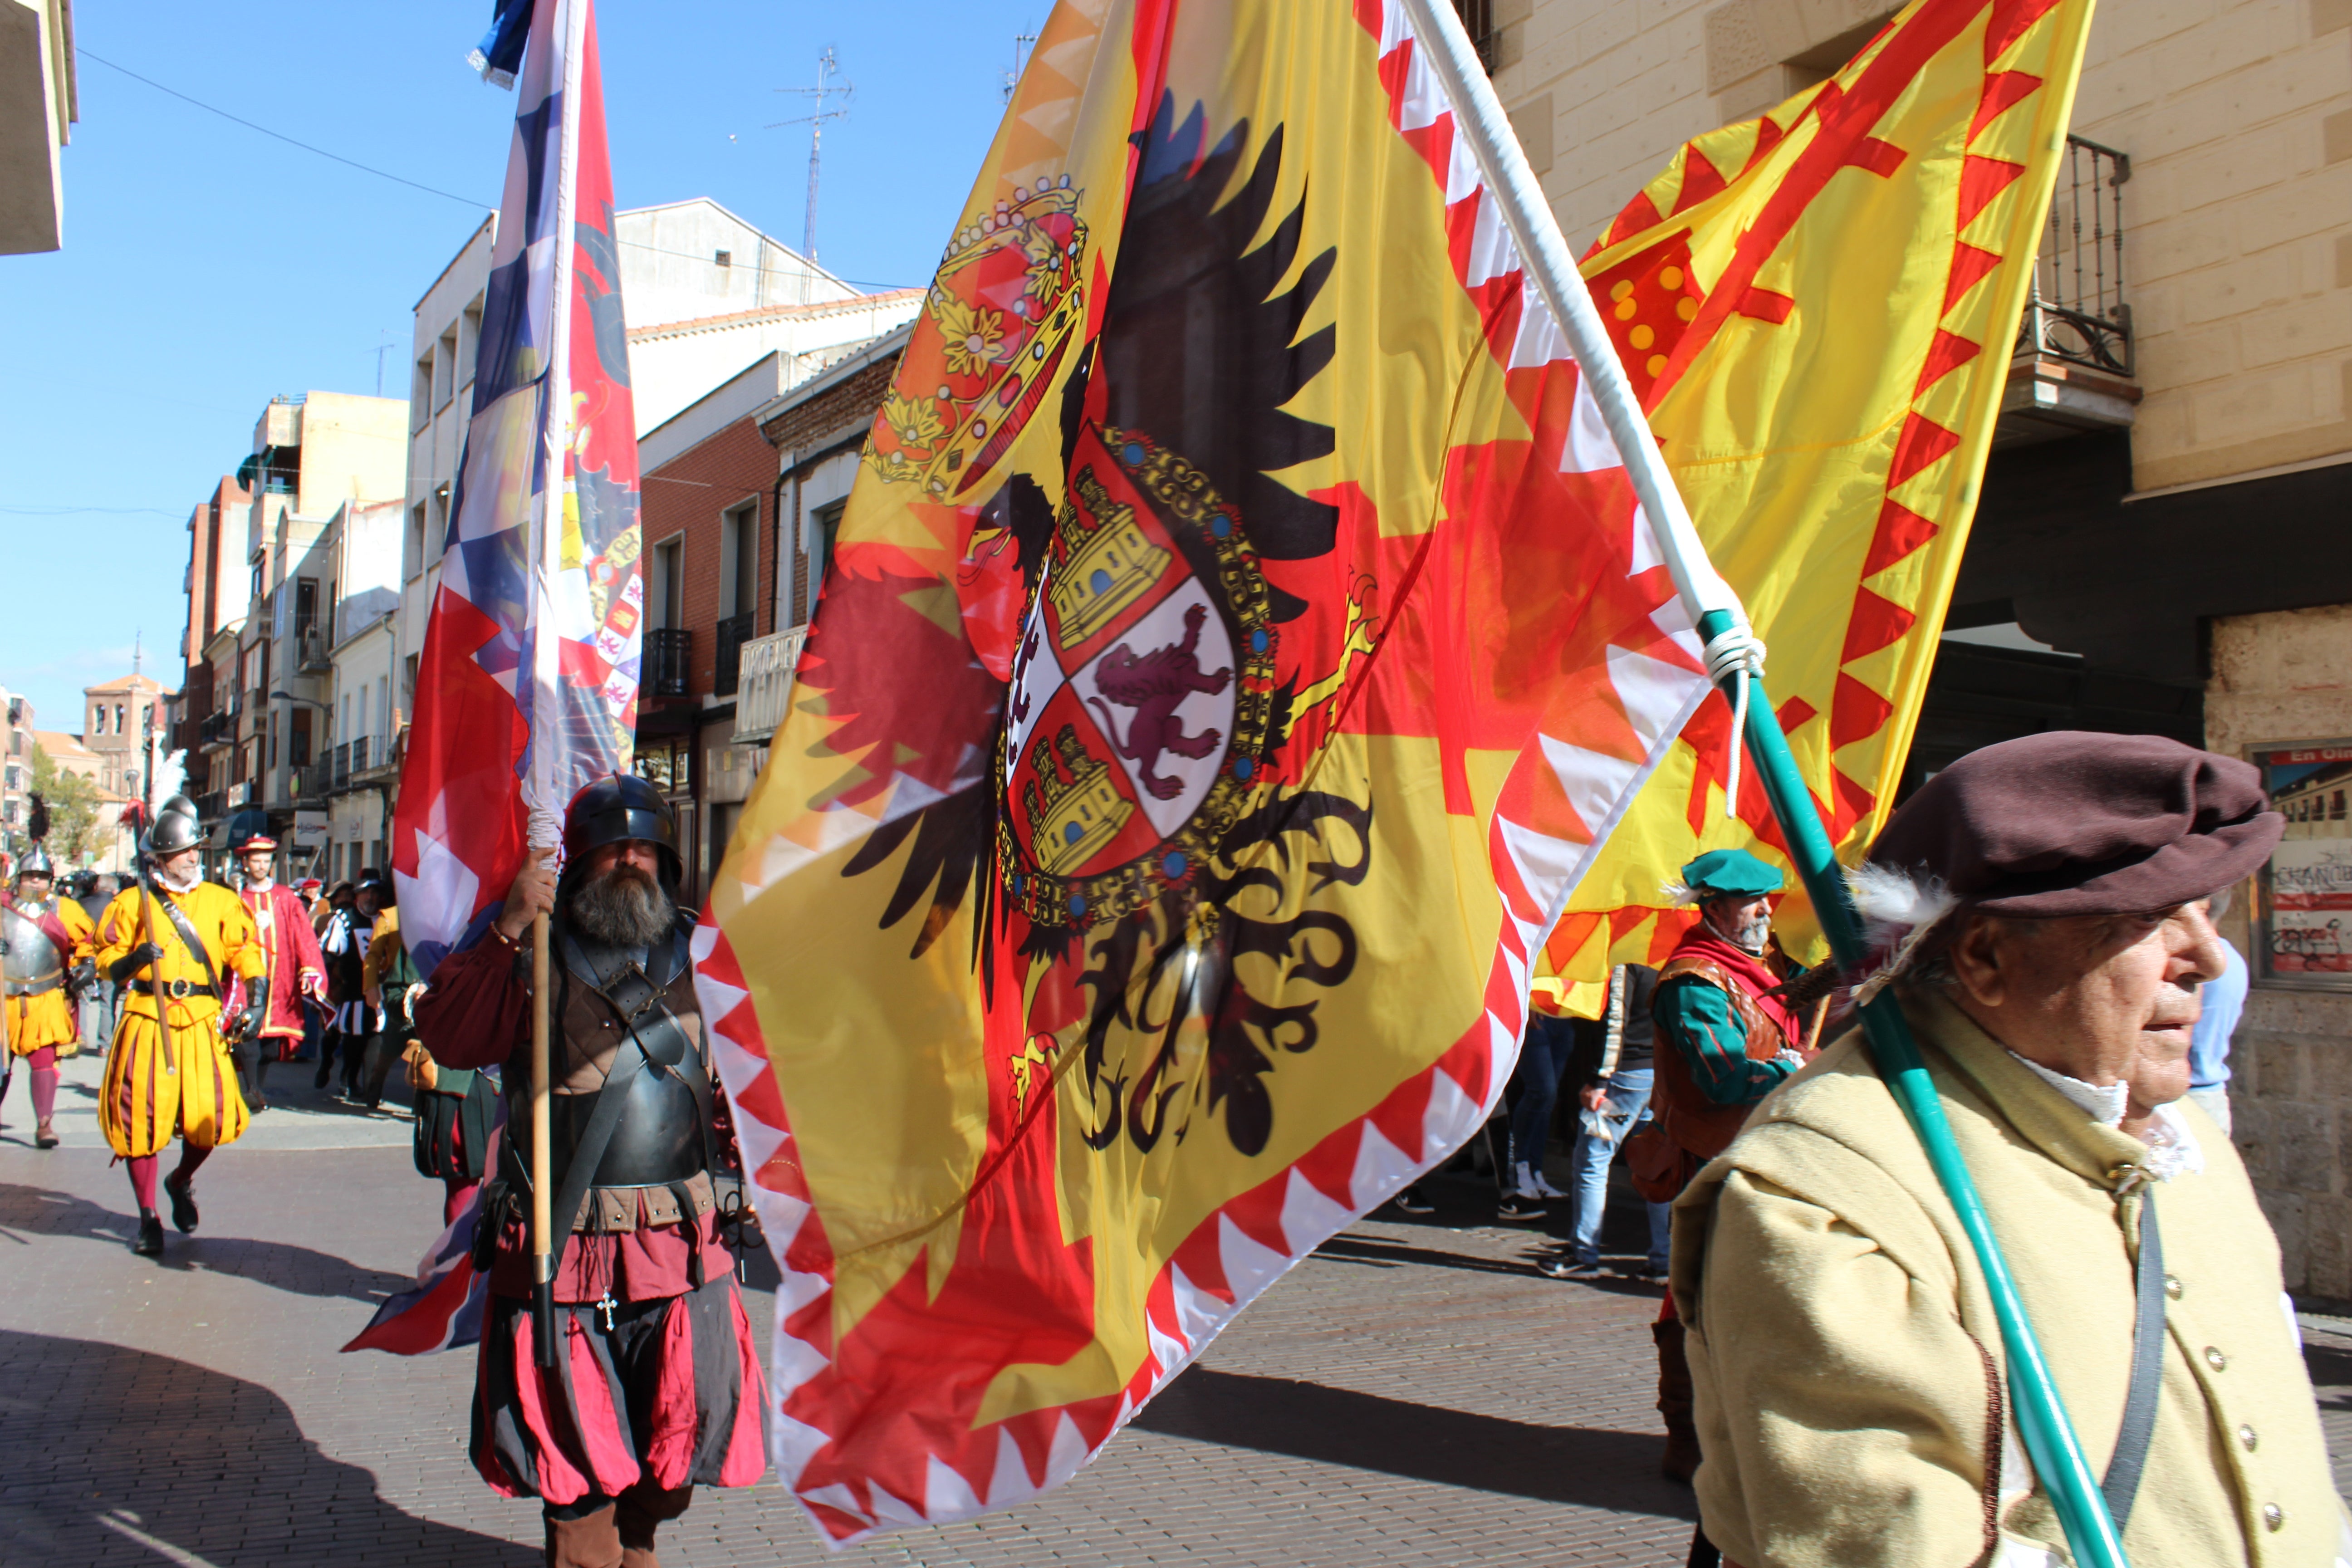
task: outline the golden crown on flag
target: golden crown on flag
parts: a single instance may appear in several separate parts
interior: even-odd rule
[[[1081,195],[1064,174],[1055,184],[1024,190],[958,233],[948,248],[867,447],[867,458],[887,480],[916,480],[935,500],[959,499],[990,471],[1020,433],[1052,384],[1085,318],[1082,270],[1088,230],[1079,213]]]

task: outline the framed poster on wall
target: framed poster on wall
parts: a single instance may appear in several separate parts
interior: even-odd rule
[[[2254,923],[2260,978],[2297,985],[2352,991],[2352,740],[2257,750],[2251,754],[2274,805],[2287,819],[2283,839],[2260,878]]]

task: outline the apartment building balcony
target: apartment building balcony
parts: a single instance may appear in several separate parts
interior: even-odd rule
[[[2121,188],[2131,177],[2130,159],[2120,152],[2070,134],[2053,190],[2048,216],[2017,339],[1994,440],[1995,447],[2015,446],[2131,426],[2142,394],[2136,380],[2132,312],[2124,288],[2125,237]]]
[[[756,615],[747,612],[719,620],[716,626],[716,660],[713,693],[719,697],[736,695],[740,680],[740,654],[744,644],[752,638],[756,631]]]
[[[766,743],[787,712],[793,679],[807,634],[806,625],[742,642],[740,652],[740,672],[733,743],[741,746]]]
[[[364,738],[355,741],[351,776],[352,788],[379,787],[396,782],[404,753],[405,727],[394,714],[395,730],[393,735],[373,741]]]
[[[641,689],[656,699],[684,699],[690,693],[691,628],[656,628],[645,632],[643,644],[644,677]]]
[[[332,668],[329,640],[324,627],[315,623],[298,625],[294,640],[298,671],[305,676],[330,673]]]

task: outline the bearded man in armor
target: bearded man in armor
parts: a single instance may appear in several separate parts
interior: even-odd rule
[[[477,1260],[487,1263],[491,1298],[482,1331],[471,1458],[494,1490],[541,1500],[548,1563],[558,1568],[656,1568],[656,1527],[684,1513],[696,1485],[750,1486],[761,1477],[763,1384],[723,1230],[749,1243],[740,1205],[740,1162],[713,1073],[688,952],[694,917],[674,904],[681,871],[670,807],[645,780],[615,775],[584,788],[567,810],[561,878],[540,850],[516,877],[494,926],[479,942],[442,960],[415,1013],[439,1065],[464,1070],[502,1066],[509,1109],[499,1172],[485,1189]],[[530,1300],[532,1258],[527,1226],[532,994],[527,931],[540,911],[552,916],[550,1178],[555,1259],[556,1368],[538,1367]]]
[[[0,990],[5,992],[6,1047],[13,1057],[26,1058],[36,1122],[35,1142],[40,1149],[55,1148],[59,1142],[52,1124],[59,1073],[58,1064],[60,1048],[69,1056],[79,1045],[78,994],[94,984],[92,922],[74,900],[53,896],[55,867],[42,844],[47,815],[45,804],[35,796],[31,822],[34,842],[16,871],[9,896],[0,897],[0,941],[6,948],[0,959]],[[0,1095],[5,1095],[5,1077],[0,1075]]]
[[[265,1079],[270,1063],[292,1060],[303,1043],[305,1027],[303,998],[310,997],[324,1006],[326,991],[323,958],[306,908],[295,889],[274,879],[274,864],[278,844],[268,836],[254,832],[231,847],[245,873],[240,896],[251,916],[268,967],[258,989],[266,1004],[258,1031],[245,1042],[244,1060],[250,1065],[243,1084],[251,1111],[266,1110]]]
[[[230,889],[203,879],[197,810],[184,796],[174,795],[161,807],[142,847],[147,875],[120,894],[99,922],[97,963],[121,988],[115,1039],[106,1065],[99,1107],[100,1127],[114,1152],[126,1163],[141,1216],[133,1251],[152,1258],[163,1251],[163,1234],[157,1208],[157,1157],[177,1133],[183,1144],[179,1164],[165,1181],[176,1228],[193,1234],[200,1221],[192,1178],[214,1150],[240,1137],[250,1121],[230,1056],[230,1041],[259,1027],[268,996],[259,986],[267,962],[245,904]],[[241,977],[248,999],[242,1015],[226,1014],[229,982]]]

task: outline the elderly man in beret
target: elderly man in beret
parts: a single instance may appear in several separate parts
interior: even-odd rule
[[[1881,955],[1856,994],[1891,984],[1919,1046],[2134,1568],[2337,1563],[2352,1557],[2271,1233],[2230,1142],[2184,1096],[2200,984],[2222,971],[2208,899],[2254,871],[2282,834],[2249,764],[2158,738],[2055,732],[1986,748],[1938,774],[1895,816],[1857,879]],[[1705,1536],[1740,1568],[2067,1563],[2061,1526],[2017,1436],[2000,1334],[1981,1272],[1948,1202],[1857,1030],[1777,1090],[1677,1201],[1672,1286],[1685,1330],[1704,1459],[1696,1479]]]

